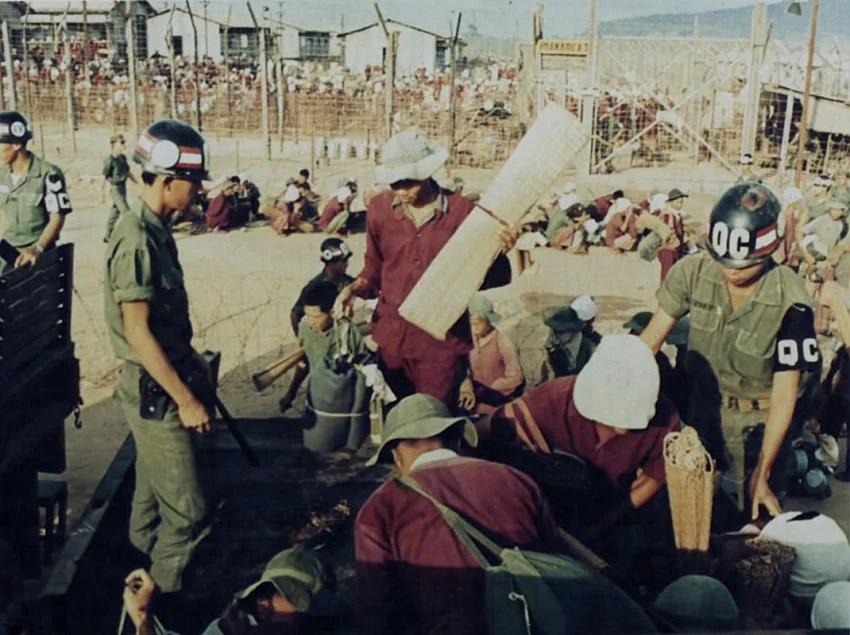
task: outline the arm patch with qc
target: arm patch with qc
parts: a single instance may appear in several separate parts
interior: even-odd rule
[[[776,348],[774,355],[774,372],[791,371],[813,371],[821,361],[814,328],[814,315],[811,308],[802,304],[794,304],[788,310],[785,315],[777,337]]]

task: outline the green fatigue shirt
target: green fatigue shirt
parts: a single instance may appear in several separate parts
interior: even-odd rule
[[[59,168],[32,154],[29,167],[15,184],[9,165],[0,165],[0,209],[5,210],[10,226],[4,238],[11,244],[19,249],[35,243],[48,223],[50,214],[56,213],[67,215],[73,210],[68,195],[64,176]]]
[[[828,213],[829,211],[829,206],[830,198],[828,197],[821,199],[811,195],[805,198],[805,205],[809,212],[809,220],[813,220]]]
[[[677,319],[690,312],[691,322],[688,350],[702,355],[709,363],[722,393],[745,399],[766,399],[770,397],[774,372],[787,369],[801,369],[801,362],[812,364],[819,360],[811,316],[812,301],[806,291],[802,280],[790,269],[770,262],[755,291],[737,311],[733,311],[725,281],[710,254],[703,253],[686,257],[674,265],[657,294],[659,306],[669,315]],[[802,320],[809,320],[801,329],[807,332],[797,341],[788,341],[780,331],[786,328],[788,315],[797,313],[789,310],[796,304],[808,308]]]
[[[148,302],[150,310],[149,328],[172,364],[182,361],[192,353],[191,342],[193,333],[183,275],[174,238],[159,218],[145,204],[139,203],[128,214],[124,214],[110,237],[106,257],[105,296],[105,318],[112,346],[117,359],[140,364],[125,335],[120,304],[132,302]]]
[[[108,182],[113,185],[125,185],[130,172],[130,168],[126,156],[122,154],[117,156],[111,154],[104,160],[103,175]]]
[[[552,242],[561,230],[574,224],[575,220],[568,216],[567,211],[558,207],[552,214],[544,233],[548,241]]]

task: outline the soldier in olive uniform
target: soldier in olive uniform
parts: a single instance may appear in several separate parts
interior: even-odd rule
[[[53,247],[57,241],[65,221],[65,216],[72,211],[64,177],[60,169],[36,156],[26,148],[32,136],[32,129],[26,118],[18,111],[1,111],[0,116],[0,208],[5,214],[10,225],[4,239],[21,252],[14,266],[33,265],[44,251]],[[9,266],[0,259],[0,275]]]
[[[104,242],[108,241],[117,221],[121,215],[130,211],[126,197],[126,183],[128,178],[138,185],[137,180],[131,171],[125,153],[125,140],[123,135],[113,135],[110,139],[112,153],[104,160],[103,175],[105,180],[104,185],[109,182],[111,191],[112,204],[107,224]]]
[[[201,187],[201,181],[210,179],[207,172],[208,153],[203,137],[192,127],[179,121],[165,120],[152,124],[140,138],[133,159],[142,166],[141,201],[127,214],[122,216],[110,238],[106,255],[105,302],[106,321],[115,356],[123,362],[115,395],[127,417],[137,447],[136,480],[130,523],[130,542],[152,559],[151,573],[166,593],[180,591],[183,572],[199,542],[207,535],[206,503],[198,473],[192,435],[208,431],[210,423],[208,401],[190,378],[196,378],[204,363],[190,345],[193,335],[183,274],[174,239],[168,228],[169,217],[191,205]]]
[[[714,417],[715,431],[718,415],[725,452],[717,460],[725,460],[724,488],[737,495],[739,511],[746,509],[745,500],[750,500],[753,519],[758,516],[763,505],[772,516],[782,511],[769,483],[773,469],[781,476],[782,463],[776,461],[789,428],[801,388],[801,373],[815,370],[821,361],[814,330],[812,303],[800,279],[789,268],[775,264],[771,257],[781,241],[785,229],[779,201],[768,188],[754,182],[733,186],[718,201],[710,216],[709,252],[688,256],[675,264],[657,295],[659,307],[641,337],[656,353],[679,318],[690,312],[687,368],[691,394],[700,393],[701,408],[691,407],[692,420],[687,422],[709,437],[710,431],[701,428],[695,418]],[[748,436],[763,422],[764,432],[757,463],[751,472],[745,464],[745,447]],[[749,488],[744,487],[749,476]]]

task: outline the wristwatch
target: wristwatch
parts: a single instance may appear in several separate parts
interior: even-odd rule
[[[39,254],[43,254],[45,250],[37,240],[34,244],[34,248],[38,251]]]

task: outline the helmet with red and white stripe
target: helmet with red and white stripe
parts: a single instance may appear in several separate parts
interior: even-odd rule
[[[785,221],[781,205],[776,195],[764,185],[753,182],[746,182],[734,186],[725,192],[717,202],[712,210],[709,221],[708,249],[713,258],[724,266],[737,269],[744,268],[766,261],[779,246],[785,231]]]
[[[140,137],[132,159],[142,166],[143,172],[169,176],[196,181],[211,180],[208,172],[209,152],[208,145],[202,136],[194,127],[181,121],[173,120],[160,120],[148,127]]]
[[[0,143],[17,143],[24,144],[32,138],[32,127],[24,115],[18,111],[12,110],[0,111]]]

